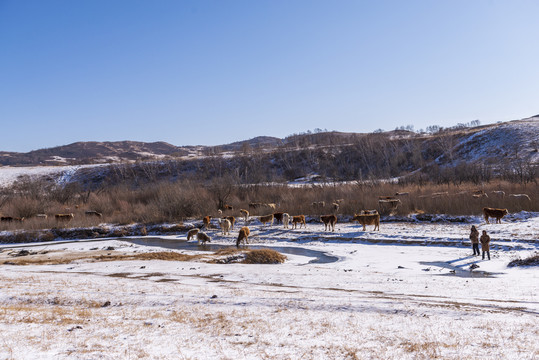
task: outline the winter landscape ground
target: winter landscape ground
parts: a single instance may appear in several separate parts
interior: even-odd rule
[[[504,218],[502,224],[486,224],[480,217],[469,217],[468,223],[453,223],[440,216],[437,222],[382,222],[379,232],[353,223],[338,223],[335,233],[324,232],[321,223],[309,223],[306,229],[284,230],[282,225],[262,226],[257,220],[251,223],[251,245],[274,248],[288,257],[284,264],[262,265],[210,263],[219,247],[234,248],[238,227],[229,235],[223,236],[216,229],[209,231],[213,238],[210,246],[199,246],[182,232],[172,236],[10,245],[2,245],[0,255],[0,331],[0,358],[5,359],[309,359],[539,359],[539,280],[537,267],[507,267],[511,260],[538,254],[539,213],[520,212]],[[187,261],[145,260],[98,261],[100,255],[159,253],[165,251],[198,256]],[[472,256],[468,235],[472,223],[492,236],[491,261]],[[70,263],[56,263],[55,259],[74,258]]]

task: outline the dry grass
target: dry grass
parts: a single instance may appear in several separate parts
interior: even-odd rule
[[[258,249],[256,250],[251,250],[246,253],[246,256],[242,263],[249,264],[277,264],[282,263],[288,258],[275,250],[269,249]]]
[[[291,214],[319,215],[332,212],[331,204],[338,199],[344,199],[337,213],[351,215],[362,209],[379,209],[378,196],[394,196],[398,191],[410,194],[401,198],[402,203],[397,210],[398,215],[405,215],[413,212],[440,213],[455,215],[479,215],[483,207],[507,208],[509,212],[528,211],[539,211],[539,187],[535,184],[518,184],[500,180],[480,184],[469,183],[449,184],[392,184],[377,182],[291,188],[286,186],[232,186],[226,202],[235,208],[226,215],[239,216],[239,208],[247,208],[250,202],[275,203],[279,205],[277,211],[285,211]],[[47,197],[47,192],[39,188],[40,184],[30,185],[36,187],[33,192],[38,199],[27,198],[22,190],[15,192],[0,207],[0,214],[4,216],[27,217],[24,222],[0,222],[0,230],[26,230],[17,241],[46,240],[63,236],[62,231],[71,228],[91,228],[92,232],[79,234],[85,238],[97,237],[101,224],[138,224],[181,223],[184,218],[201,218],[207,215],[217,216],[218,195],[202,185],[188,182],[157,183],[135,189],[127,186],[110,187],[99,193],[92,193],[86,203],[82,203],[75,197],[64,203]],[[514,193],[524,193],[529,195],[531,200],[495,196],[494,191],[503,191],[508,195]],[[68,223],[57,223],[54,218],[55,213],[74,213],[74,219]],[[471,193],[476,190],[484,190],[490,197],[477,199],[471,197]],[[85,216],[86,209],[102,212],[103,218]],[[311,203],[324,201],[327,207],[313,209]],[[39,213],[49,214],[47,219],[32,217]],[[444,192],[450,195],[433,198],[432,194]],[[136,235],[150,230],[140,228]],[[252,215],[264,215],[259,211],[255,210]],[[178,231],[182,227],[172,228],[168,231]],[[122,231],[117,236],[128,235]],[[50,229],[48,233],[41,233],[45,229]]]
[[[268,249],[256,250],[223,249],[213,253],[192,255],[184,254],[177,252],[167,251],[140,253],[121,253],[117,251],[109,251],[105,250],[93,251],[48,251],[33,253],[29,253],[23,256],[18,256],[19,252],[7,253],[9,252],[0,253],[0,263],[7,265],[51,265],[68,264],[81,261],[88,262],[122,261],[139,260],[188,261],[203,261],[215,263],[217,259],[225,257],[237,257],[241,256],[242,263],[251,264],[273,264],[282,263],[286,260],[285,256],[276,251]]]

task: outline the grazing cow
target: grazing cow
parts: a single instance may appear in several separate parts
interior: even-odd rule
[[[222,231],[222,234],[225,235],[229,234],[231,226],[231,224],[229,220],[225,218],[226,219],[218,219],[220,227]]]
[[[504,196],[505,198],[505,192],[503,191],[492,191],[492,192],[495,196],[503,198]]]
[[[188,241],[192,239],[190,238],[195,238],[199,232],[201,230],[198,228],[192,228],[194,229],[190,229],[187,234],[187,239]]]
[[[379,231],[380,218],[380,214],[376,213],[377,214],[354,214],[352,221],[356,221],[363,226],[363,231],[366,231],[366,225],[374,225],[374,231],[378,230]]]
[[[512,197],[518,199],[528,199],[526,200],[531,201],[531,197],[530,199],[529,195],[525,194],[510,194],[509,197]]]
[[[68,222],[72,220],[74,218],[74,214],[72,213],[68,213],[70,214],[55,214],[55,217],[56,221],[60,222],[61,221]]]
[[[203,219],[203,228],[208,229],[210,228],[210,225],[212,216],[205,216]]]
[[[269,225],[273,225],[274,217],[273,213],[268,215],[262,216],[259,217],[260,222],[264,225],[267,223],[272,223]]]
[[[292,216],[292,223],[295,230],[297,227],[298,222],[300,225],[300,230],[301,228],[302,223],[306,229],[306,225],[305,216],[303,215]]]
[[[238,248],[242,240],[244,241],[244,244],[249,244],[248,239],[249,234],[250,236],[250,231],[248,227],[246,226],[245,226],[240,229],[238,238],[237,239],[236,245]]]
[[[209,236],[205,233],[201,231],[199,231],[196,235],[197,239],[197,243],[200,244],[202,243],[203,245],[207,242],[211,242],[211,237]]]
[[[88,210],[90,211],[85,211],[85,215],[88,216],[102,217],[102,213],[96,211]]]
[[[25,217],[20,217],[2,216],[4,217],[0,217],[0,221],[5,222],[23,222],[25,219]]]
[[[489,217],[492,217],[496,219],[496,223],[500,223],[501,225],[501,218],[508,214],[508,210],[506,209],[501,209],[485,207],[483,209],[483,214],[486,221],[489,225]]]
[[[284,213],[282,212],[276,212],[278,213],[273,213],[274,218],[277,224],[278,223],[282,223],[282,218]]]
[[[227,204],[226,203],[223,207],[224,212],[225,211],[230,211],[228,210],[232,211],[233,210],[233,206],[231,206]]]
[[[249,216],[249,211],[248,211],[244,209],[240,209],[240,213],[244,218],[245,222],[248,222]]]
[[[324,227],[325,225],[324,231],[327,231],[328,229],[332,231],[335,231],[335,225],[337,221],[337,217],[334,215],[324,215],[320,217],[320,220],[324,223]]]
[[[285,229],[288,229],[290,219],[290,215],[287,213],[283,213],[282,220],[283,224]]]

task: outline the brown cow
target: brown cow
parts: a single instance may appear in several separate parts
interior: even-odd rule
[[[196,237],[200,230],[199,228],[192,228],[194,229],[190,229],[187,234],[187,239],[188,241],[192,238]]]
[[[233,229],[234,225],[235,225],[236,219],[234,216],[226,216],[225,219],[229,220],[229,221],[231,225],[230,229]]]
[[[331,231],[335,231],[335,225],[337,221],[337,217],[334,215],[322,215],[320,218],[320,219],[324,224],[325,228],[324,231],[327,231],[329,228]]]
[[[377,214],[354,214],[352,221],[358,221],[363,227],[363,231],[366,231],[366,225],[374,225],[374,231],[378,230],[379,231],[380,218],[380,214],[376,213]]]
[[[312,207],[316,209],[317,208],[323,208],[325,207],[325,203],[324,201],[320,201],[318,202],[314,202],[312,203]]]
[[[273,213],[268,215],[262,216],[259,217],[260,222],[264,225],[267,223],[272,223],[269,225],[273,225],[274,217]]]
[[[85,215],[88,216],[102,217],[102,213],[96,211],[90,210],[89,211],[85,211]]]
[[[483,209],[483,214],[486,221],[489,225],[489,217],[492,217],[496,219],[496,223],[500,223],[501,225],[501,218],[508,214],[508,210],[506,209],[501,209],[485,207]]]
[[[227,204],[225,204],[222,209],[224,211],[230,211],[228,210],[232,211],[233,210],[233,206],[231,206]]]
[[[297,227],[298,222],[300,225],[300,230],[301,228],[301,224],[303,224],[306,229],[306,225],[305,216],[303,215],[292,216],[292,223],[295,230]]]
[[[244,244],[249,244],[248,239],[249,234],[250,236],[250,231],[248,227],[245,226],[240,229],[238,238],[237,239],[236,245],[238,248],[242,240],[244,241]]]
[[[248,222],[249,215],[249,211],[248,211],[244,209],[240,209],[240,213],[244,218],[245,222]]]
[[[203,219],[203,228],[209,229],[211,221],[212,216],[205,216]]]
[[[56,221],[63,221],[67,222],[71,221],[74,217],[74,214],[72,213],[68,213],[70,214],[55,214],[55,217]]]
[[[5,222],[23,222],[25,219],[25,217],[16,217],[6,216],[2,216],[1,218],[0,216],[0,221]]]
[[[248,206],[251,209],[257,209],[262,206],[262,203],[249,203]]]

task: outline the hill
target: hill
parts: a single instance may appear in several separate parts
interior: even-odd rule
[[[0,164],[13,166],[72,165],[102,164],[99,166],[86,166],[75,169],[69,167],[69,179],[94,187],[106,182],[111,183],[126,181],[141,182],[194,177],[198,181],[231,175],[240,183],[279,182],[290,182],[301,178],[316,179],[320,181],[348,181],[397,177],[404,178],[425,175],[432,180],[443,181],[448,177],[458,177],[464,180],[483,181],[497,175],[536,178],[539,165],[539,116],[531,118],[475,127],[459,126],[428,133],[417,133],[405,130],[370,133],[317,132],[291,135],[284,139],[262,136],[251,139],[218,146],[191,146],[181,147],[162,142],[148,143],[128,141],[114,142],[79,142],[68,145],[22,153],[0,152]],[[59,166],[56,176],[66,181],[66,174]]]

